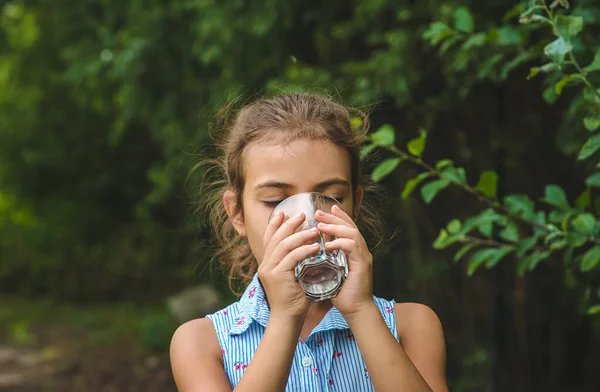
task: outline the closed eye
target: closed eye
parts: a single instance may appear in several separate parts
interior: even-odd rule
[[[262,201],[262,203],[266,206],[271,208],[275,208],[282,200],[277,200],[279,201]]]

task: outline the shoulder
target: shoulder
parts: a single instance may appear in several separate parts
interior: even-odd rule
[[[440,320],[436,313],[429,307],[423,304],[408,302],[404,303],[396,303],[394,309],[396,316],[396,321],[398,334],[401,340],[409,339],[416,334],[433,333],[437,334],[442,333],[442,325]]]
[[[170,349],[171,361],[176,362],[180,359],[186,360],[209,356],[209,357],[220,358],[220,347],[216,331],[212,322],[209,318],[202,318],[189,321],[179,326],[172,337]]]
[[[215,329],[210,319],[202,318],[187,322],[179,327],[174,334],[171,342],[170,353],[170,358],[173,376],[179,391],[225,391],[229,385],[224,370],[220,347]]]
[[[425,305],[416,303],[397,303],[395,307],[396,319],[399,341],[409,358],[429,385],[433,391],[448,391],[445,374],[446,362],[446,349],[442,325],[438,316],[432,309]]]

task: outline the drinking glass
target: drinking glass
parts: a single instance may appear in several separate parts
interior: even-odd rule
[[[301,261],[295,268],[295,274],[296,278],[310,300],[319,301],[334,298],[339,292],[348,274],[348,267],[345,253],[341,250],[326,251],[325,243],[335,240],[334,236],[319,232],[317,240],[320,246],[320,250],[316,254]],[[333,205],[342,206],[335,199],[316,192],[308,192],[294,195],[284,200],[276,206],[270,216],[269,221],[281,210],[285,215],[285,220],[301,212],[305,214],[306,218],[301,227],[297,231],[307,230],[317,226],[318,222],[314,214],[318,209],[329,213]]]

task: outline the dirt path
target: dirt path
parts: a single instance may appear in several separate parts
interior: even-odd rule
[[[0,391],[21,392],[45,391],[52,392],[84,391],[88,392],[105,391],[125,392],[144,391],[176,391],[171,375],[167,353],[150,354],[137,352],[133,345],[124,344],[116,345],[88,344],[82,331],[61,331],[57,334],[57,327],[43,329],[49,333],[37,333],[36,343],[20,346],[0,342]]]

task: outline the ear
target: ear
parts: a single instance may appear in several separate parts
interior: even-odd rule
[[[242,207],[237,205],[236,194],[232,190],[227,190],[223,196],[223,203],[228,216],[234,227],[240,236],[245,237],[246,235],[246,231],[243,216]]]
[[[356,190],[355,193],[354,197],[355,197],[353,209],[353,219],[356,219],[359,213],[361,204],[362,204],[364,194],[364,190],[362,186],[358,185]]]

